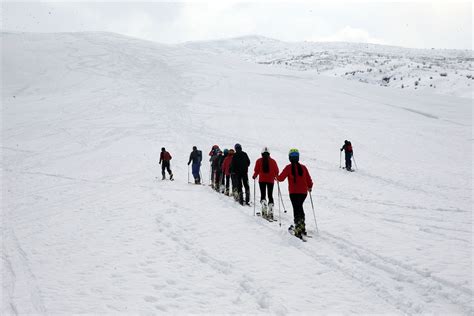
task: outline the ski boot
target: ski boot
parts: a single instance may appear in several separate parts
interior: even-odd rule
[[[170,180],[173,181],[174,180],[173,175],[174,174],[170,174]]]
[[[268,214],[267,213],[267,204],[266,200],[262,200],[261,203],[261,214],[263,218],[267,218]]]
[[[269,203],[268,206],[268,212],[267,219],[270,221],[274,221],[273,212],[273,208],[274,204],[273,203]]]

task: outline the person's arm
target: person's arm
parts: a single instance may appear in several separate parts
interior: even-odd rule
[[[288,177],[289,173],[289,167],[287,167],[289,166],[285,167],[281,173],[281,174],[276,177],[277,181],[281,182],[285,180]]]
[[[189,160],[187,164],[189,165],[191,163],[192,159],[192,152],[189,157]]]
[[[159,164],[161,164],[163,158],[163,154],[161,151],[160,155]]]

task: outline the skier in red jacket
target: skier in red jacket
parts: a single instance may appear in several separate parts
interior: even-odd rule
[[[166,178],[165,173],[165,169],[167,170],[170,176],[170,180],[173,180],[173,176],[172,172],[170,168],[170,161],[172,158],[169,152],[166,151],[164,147],[161,150],[159,164],[161,164],[162,170],[162,180],[165,180]]]
[[[307,196],[307,192],[312,190],[313,184],[311,177],[306,167],[299,163],[299,151],[296,149],[290,149],[289,155],[289,159],[291,163],[284,168],[280,175],[277,176],[277,181],[283,182],[288,177],[288,183],[290,199],[293,207],[294,217],[294,222],[295,226],[294,231],[296,237],[302,238],[302,235],[306,235],[305,222],[305,216],[303,208],[303,204]]]
[[[227,155],[224,159],[222,166],[222,170],[225,176],[225,190],[224,194],[230,196],[230,192],[234,192],[234,187],[236,190],[234,183],[234,182],[231,176],[231,172],[230,167],[234,153],[235,153],[234,149],[229,149],[227,153]],[[232,183],[232,191],[229,190],[230,186],[230,183]]]
[[[257,160],[255,165],[253,177],[254,181],[259,176],[259,185],[260,189],[261,197],[260,201],[262,209],[262,216],[269,220],[273,220],[273,208],[274,204],[273,195],[273,190],[275,177],[278,176],[279,170],[276,161],[270,157],[270,153],[268,148],[264,147],[261,153],[262,157]],[[266,194],[268,190],[268,205],[266,199]]]

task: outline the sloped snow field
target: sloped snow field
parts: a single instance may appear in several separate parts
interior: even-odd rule
[[[472,99],[435,95],[430,92],[387,89],[351,81],[250,63],[232,57],[176,46],[167,46],[107,33],[36,34],[2,33],[2,314],[187,314],[191,313],[300,314],[472,314]],[[282,169],[286,165],[288,148],[300,148],[301,162],[309,168],[316,186],[312,195],[320,233],[304,243],[286,233],[292,218],[286,182],[281,185],[287,214],[281,208],[281,225],[253,216],[253,207],[243,207],[208,187],[188,184],[188,156],[194,144],[206,154],[214,143],[228,149],[239,141],[254,163],[266,145]],[[358,170],[351,174],[339,168],[339,149],[345,138],[352,141]],[[176,181],[162,181],[157,158],[162,145],[170,151]],[[309,196],[305,203],[307,227],[316,234]],[[209,168],[203,163],[203,180],[208,181]]]

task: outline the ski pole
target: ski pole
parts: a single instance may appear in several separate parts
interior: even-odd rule
[[[316,231],[319,236],[319,232],[316,219],[314,207],[311,191],[309,191],[310,198],[313,214],[315,222]]]
[[[188,183],[190,183],[189,178],[189,163],[188,166],[188,172],[187,177]]]
[[[342,151],[340,151],[340,163],[339,168],[343,167],[342,166]]]
[[[354,161],[355,166],[358,171],[358,169],[357,165],[354,154],[352,152],[352,158]]]
[[[284,213],[287,213],[286,208],[285,208],[281,192],[279,184],[279,183],[277,180],[278,193],[281,200],[282,205],[284,210]]]
[[[279,225],[281,228],[282,223],[281,225],[281,210],[280,203],[280,199],[278,196],[278,202],[279,218]],[[278,195],[280,195],[279,192]],[[278,185],[278,180],[277,183]]]
[[[253,208],[254,210],[254,216],[256,215],[256,211],[255,207],[256,209],[255,200],[256,184],[256,182],[254,178],[253,181],[254,179],[253,187],[254,191],[253,189],[253,196],[254,204],[253,202],[254,206]]]

